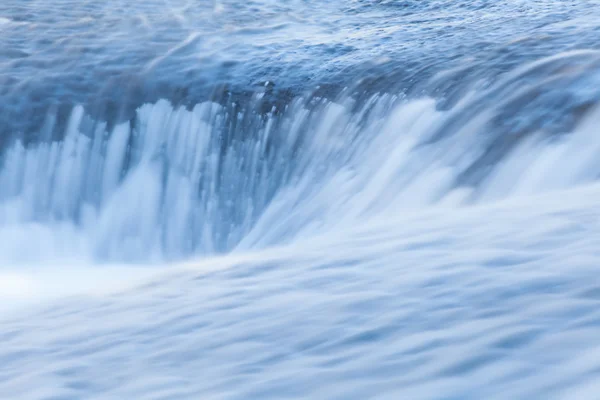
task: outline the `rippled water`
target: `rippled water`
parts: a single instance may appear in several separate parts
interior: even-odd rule
[[[94,2],[5,0],[0,9],[0,290],[10,316],[0,334],[7,346],[0,353],[0,398],[399,398],[569,398],[572,392],[593,399],[596,362],[583,354],[596,349],[596,211],[600,115],[600,1],[268,1],[200,1]],[[21,316],[17,305],[52,301],[53,307]]]
[[[3,131],[35,129],[47,107],[82,102],[104,117],[129,113],[142,103],[163,98],[192,106],[199,101],[216,96],[220,98],[223,84],[234,92],[252,91],[255,84],[271,80],[280,91],[306,92],[325,85],[333,89],[366,81],[366,90],[392,89],[396,92],[408,90],[417,84],[416,92],[432,90],[440,96],[452,86],[470,83],[472,78],[491,79],[523,63],[573,49],[597,48],[599,34],[596,22],[599,16],[597,1],[449,1],[349,1],[345,2],[295,1],[148,1],[141,4],[118,0],[106,2],[86,1],[75,7],[68,1],[29,1],[5,1],[0,29],[3,41],[0,63],[1,98],[4,105],[0,115]],[[437,88],[417,86],[434,73],[452,68],[467,69],[465,73]]]

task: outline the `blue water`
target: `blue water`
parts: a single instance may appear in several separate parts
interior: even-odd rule
[[[0,122],[3,154],[0,219],[7,228],[6,262],[70,259],[155,262],[285,243],[303,234],[304,225],[316,231],[330,231],[329,219],[349,222],[386,204],[409,208],[437,203],[458,190],[461,204],[510,196],[512,189],[499,185],[490,196],[490,179],[518,146],[529,146],[528,154],[562,143],[562,137],[578,128],[600,98],[597,5],[592,2],[331,2],[200,2],[148,2],[138,6],[125,2],[86,2],[74,8],[70,2],[18,2],[5,4],[0,29],[4,44],[0,66]],[[582,183],[597,174],[591,155],[554,182],[548,182],[565,168],[557,160],[532,182],[514,183],[532,193]],[[341,184],[347,191],[336,196],[345,206],[328,206],[326,186]],[[583,142],[574,143],[560,156],[565,163]],[[23,254],[21,245],[27,236],[37,252]],[[379,176],[377,158],[388,160]],[[264,229],[276,219],[279,228]],[[529,167],[515,162],[517,170]]]
[[[254,90],[259,83],[271,81],[279,91],[303,92],[326,86],[333,91],[365,81],[364,90],[413,91],[441,96],[475,80],[490,80],[524,63],[570,50],[598,48],[598,3],[594,1],[508,1],[349,1],[345,2],[295,1],[202,1],[195,4],[181,0],[169,1],[150,1],[140,4],[117,0],[106,2],[86,1],[73,8],[71,1],[9,1],[3,4],[1,32],[3,47],[0,57],[0,70],[3,132],[36,129],[47,107],[83,103],[102,116],[116,118],[145,102],[166,98],[177,103],[191,105],[214,96],[221,97],[224,85],[232,92]],[[419,86],[436,72],[459,68],[458,76],[432,86]]]
[[[600,1],[584,1],[313,1],[155,0],[145,1],[5,0],[0,7],[0,292],[10,316],[0,334],[7,345],[0,352],[0,398],[594,398],[595,360],[596,339],[597,211],[600,141]]]

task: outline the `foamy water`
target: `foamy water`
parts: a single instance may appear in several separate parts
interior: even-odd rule
[[[597,329],[598,187],[535,198],[534,202],[521,201],[451,212],[444,208],[358,227],[339,236],[327,236],[283,249],[206,260],[177,267],[117,294],[90,295],[78,293],[20,317],[3,318],[0,393],[7,398],[283,398],[507,398],[595,398],[598,338]]]
[[[0,12],[0,266],[0,398],[38,399],[119,398],[153,399],[344,398],[365,399],[595,398],[597,389],[598,213],[600,66],[598,2],[389,1],[314,2],[292,1],[122,2],[10,1]]]

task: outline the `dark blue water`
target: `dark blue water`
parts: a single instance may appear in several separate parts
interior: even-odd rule
[[[29,133],[38,129],[48,108],[67,108],[79,102],[104,119],[127,119],[135,108],[146,102],[165,98],[177,104],[193,105],[208,98],[226,99],[231,93],[245,101],[244,94],[268,81],[275,84],[276,95],[270,101],[277,104],[286,103],[292,95],[319,90],[325,95],[334,96],[341,88],[359,86],[358,93],[383,91],[433,94],[437,97],[450,98],[461,95],[464,87],[478,81],[488,84],[502,74],[528,62],[570,50],[597,48],[600,32],[597,25],[600,15],[598,1],[388,1],[346,1],[342,2],[294,1],[148,1],[141,4],[118,0],[78,2],[76,8],[71,1],[7,1],[0,8],[2,47],[0,51],[0,119],[4,135],[18,131]],[[454,70],[453,74],[430,83],[429,79],[439,71]]]

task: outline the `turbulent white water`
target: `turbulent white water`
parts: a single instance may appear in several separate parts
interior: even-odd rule
[[[599,301],[600,165],[600,9],[598,1],[381,0],[322,1],[314,0],[125,1],[4,0],[0,10],[0,399],[62,400],[85,399],[533,399],[598,398]]]
[[[582,190],[572,190],[484,207],[471,207],[453,211],[444,208],[393,216],[284,248],[192,262],[140,281],[123,276],[120,288],[106,278],[119,276],[118,268],[90,273],[55,270],[59,277],[80,287],[63,291],[75,296],[52,302],[38,311],[3,318],[0,339],[0,394],[1,398],[38,399],[111,398],[176,399],[218,398],[223,399],[337,398],[354,399],[469,399],[494,398],[595,399],[597,392],[600,341],[597,332],[600,323],[598,274],[600,218],[598,185]],[[39,299],[55,298],[56,281],[38,282],[33,274],[28,284],[46,289]]]
[[[511,140],[516,143],[498,159],[478,166],[489,149],[489,124],[496,111],[493,107],[478,114],[454,132],[438,139],[439,131],[472,106],[469,96],[449,111],[436,111],[434,100],[426,99],[408,101],[386,95],[375,95],[356,111],[349,98],[345,103],[322,100],[310,107],[299,97],[282,111],[257,118],[259,126],[249,133],[243,110],[231,116],[231,110],[212,102],[201,103],[190,110],[172,107],[166,100],[140,107],[133,121],[122,123],[108,131],[106,124],[93,122],[79,106],[72,111],[62,141],[39,141],[26,145],[17,140],[6,150],[0,174],[0,234],[2,245],[1,260],[6,263],[73,261],[157,261],[234,250],[262,248],[361,223],[377,215],[396,214],[435,204],[458,206],[570,187],[593,180],[598,173],[595,158],[600,146],[595,138],[600,120],[600,111],[592,110],[583,117],[569,136],[550,138],[543,129]],[[486,174],[476,182],[468,182],[464,177],[475,166]]]

